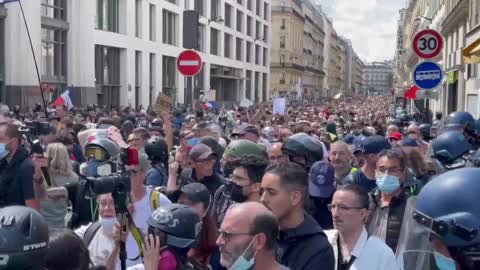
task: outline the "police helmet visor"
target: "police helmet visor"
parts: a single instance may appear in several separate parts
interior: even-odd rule
[[[107,154],[102,148],[96,147],[89,147],[85,152],[85,157],[86,155],[87,159],[94,158],[98,161],[106,161],[107,159]]]

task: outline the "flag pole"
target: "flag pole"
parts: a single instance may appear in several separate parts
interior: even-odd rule
[[[25,26],[29,41],[33,58],[36,70],[39,87],[44,108],[45,116],[47,119],[48,117],[47,106],[42,87],[42,84],[38,66],[36,59],[34,48],[32,42],[31,37],[26,19],[23,7],[21,0],[18,0]]]

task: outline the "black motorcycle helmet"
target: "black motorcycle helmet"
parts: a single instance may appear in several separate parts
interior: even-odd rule
[[[309,171],[311,167],[315,162],[323,159],[323,148],[320,142],[317,141],[312,137],[304,133],[298,133],[288,138],[282,146],[282,152],[288,155],[290,160],[294,161],[296,157],[304,158],[305,162],[304,167]]]
[[[431,142],[432,152],[432,156],[448,169],[455,169],[450,167],[451,165],[456,163],[456,161],[460,160],[464,155],[468,154],[471,149],[471,145],[465,137],[463,133],[459,131],[448,131],[443,133],[436,138]]]
[[[32,208],[21,206],[11,206],[0,209],[0,270],[14,269],[43,270],[45,265],[45,259],[47,252],[49,236],[48,226],[42,215]]]
[[[173,203],[161,207],[155,210],[147,221],[149,228],[149,232],[158,235],[163,232],[166,235],[165,244],[172,247],[183,249],[189,248],[196,244],[201,227],[201,222],[198,215],[194,209],[186,205]]]
[[[147,155],[150,161],[156,161],[164,163],[167,162],[169,157],[168,152],[168,146],[165,140],[162,139],[158,137],[151,137],[145,146],[145,152]]]

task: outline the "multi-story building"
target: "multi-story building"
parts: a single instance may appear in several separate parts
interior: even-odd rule
[[[313,5],[308,1],[274,1],[272,3],[272,44],[271,71],[272,75],[271,80],[272,95],[286,95],[297,96],[296,91],[299,86],[305,98],[315,98],[321,96],[321,92],[323,88],[323,79],[325,74],[323,70],[324,60],[324,45],[325,35],[323,23],[323,14]]]
[[[297,84],[300,84],[304,73],[303,58],[304,39],[303,35],[305,19],[300,1],[282,1],[272,0],[272,22],[271,65],[271,94],[275,96],[296,95],[295,93]]]
[[[365,67],[364,63],[356,53],[354,53],[354,56],[352,62],[353,62],[352,75],[352,85],[353,89],[352,94],[353,95],[359,94],[363,87],[363,71]]]
[[[383,62],[376,62],[365,64],[365,68],[363,70],[363,94],[387,94],[391,92],[393,81],[393,69],[391,61],[385,61]]]
[[[469,18],[467,22],[467,28],[465,48],[463,52],[464,58],[466,65],[466,92],[466,108],[477,120],[480,116],[479,100],[480,88],[480,0],[470,0],[469,14]]]
[[[50,93],[50,99],[62,92],[67,86],[71,86],[74,104],[78,105],[95,104],[110,106],[129,105],[135,106],[152,104],[160,91],[171,96],[175,102],[189,104],[207,89],[217,102],[234,102],[246,97],[256,101],[268,100],[270,53],[270,0],[213,0],[209,1],[171,0],[107,0],[85,1],[61,0],[42,0],[38,1],[24,1],[23,3],[44,90]],[[10,104],[28,105],[38,101],[40,92],[28,41],[18,3],[0,5],[0,24],[4,26],[0,41],[3,48],[1,80],[2,100]],[[198,49],[203,61],[203,68],[193,81],[193,92],[187,88],[187,79],[176,70],[176,58],[183,49],[183,10],[195,10],[199,13]]]

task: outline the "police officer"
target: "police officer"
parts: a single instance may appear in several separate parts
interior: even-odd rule
[[[414,269],[467,270],[480,269],[480,208],[477,203],[480,192],[480,168],[462,168],[439,175],[423,187],[417,198],[412,217],[412,226],[418,225],[417,230],[413,226],[410,234],[412,241],[406,245],[410,248],[401,253],[405,269]],[[419,232],[423,228],[422,234],[412,232]],[[418,268],[421,264],[424,268]],[[434,266],[428,264],[433,262]]]
[[[44,270],[49,239],[48,225],[40,213],[33,209],[21,206],[11,206],[0,209],[0,239],[2,239],[2,244],[0,244],[0,270],[17,269]]]
[[[441,134],[431,142],[431,156],[435,161],[436,168],[438,172],[442,172],[446,170],[450,170],[467,166],[467,161],[469,152],[472,146],[464,135],[461,131],[453,131],[447,131]]]
[[[480,145],[480,141],[478,135],[475,130],[475,120],[471,114],[467,112],[454,112],[449,115],[445,120],[442,130],[446,131],[451,130],[455,130],[463,132],[465,136],[472,145],[473,149],[478,149]]]

